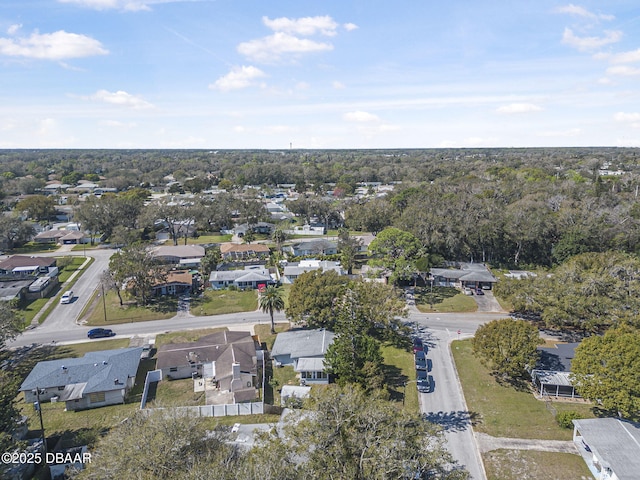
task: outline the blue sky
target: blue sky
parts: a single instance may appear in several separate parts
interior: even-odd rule
[[[429,0],[363,1],[199,0],[1,0],[0,13],[0,148],[383,148],[586,146],[640,146],[640,4],[636,1],[594,1],[571,3],[543,0],[522,2],[455,0],[444,2]]]

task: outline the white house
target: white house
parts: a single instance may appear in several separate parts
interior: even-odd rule
[[[313,259],[307,259],[299,262],[289,263],[285,265],[283,275],[282,282],[290,284],[294,282],[296,278],[304,273],[311,271],[321,270],[324,272],[332,270],[340,275],[344,275],[347,273],[342,268],[339,262],[329,261],[324,261]]]
[[[300,375],[300,384],[305,385],[313,383],[320,384],[327,384],[329,379],[324,367],[324,357],[328,348],[333,342],[335,334],[325,329],[314,329],[310,330],[295,330],[279,333],[274,343],[271,354],[276,366],[291,365]]]

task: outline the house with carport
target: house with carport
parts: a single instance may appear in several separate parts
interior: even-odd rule
[[[346,271],[341,266],[339,262],[331,261],[324,261],[313,259],[308,259],[298,262],[290,262],[285,265],[283,271],[282,284],[292,284],[301,274],[311,271],[323,270],[323,272],[334,271],[339,275],[346,275]]]
[[[268,285],[275,284],[276,282],[269,270],[263,266],[249,266],[242,270],[214,271],[210,273],[209,280],[209,285],[212,289],[216,290],[228,288],[232,286],[242,290],[253,289],[260,289]]]
[[[205,255],[205,248],[199,245],[165,245],[154,248],[152,252],[153,257],[162,263],[173,265],[183,268],[197,268],[200,266],[201,260]]]

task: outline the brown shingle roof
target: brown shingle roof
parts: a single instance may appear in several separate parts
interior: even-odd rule
[[[0,262],[0,270],[6,270],[8,271],[18,267],[28,267],[32,266],[45,267],[55,266],[56,262],[56,259],[51,257],[38,257],[14,255]]]

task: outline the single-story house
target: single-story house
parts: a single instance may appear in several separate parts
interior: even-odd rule
[[[266,222],[258,222],[250,225],[246,223],[244,224],[238,225],[234,228],[234,232],[238,237],[242,238],[246,233],[250,229],[253,233],[270,235],[276,225]]]
[[[461,264],[459,268],[433,268],[429,271],[435,285],[440,286],[450,286],[460,288],[469,287],[474,288],[492,289],[497,280],[484,264],[465,263],[467,264]]]
[[[294,256],[323,255],[333,255],[338,253],[337,244],[338,243],[324,239],[314,239],[310,240],[297,242],[283,247],[283,251],[287,252]]]
[[[271,352],[271,356],[276,366],[292,365],[296,372],[300,373],[300,383],[304,385],[313,383],[320,384],[327,384],[329,379],[324,367],[324,357],[328,348],[333,342],[335,334],[325,329],[314,329],[310,330],[295,330],[279,333],[276,338]]]
[[[24,394],[26,404],[38,401],[38,390],[40,401],[65,401],[67,410],[79,410],[123,403],[127,394],[134,385],[142,347],[129,348],[88,352],[82,357],[38,362],[19,388]]]
[[[199,267],[201,260],[205,255],[205,248],[199,245],[180,245],[176,246],[170,245],[165,246],[160,246],[153,249],[152,253],[155,258],[163,263],[175,265],[182,267],[188,267],[195,268]]]
[[[192,291],[194,286],[193,283],[194,282],[193,275],[188,271],[171,271],[167,273],[165,281],[158,283],[152,287],[154,295],[158,296],[171,295],[178,295],[187,294]]]
[[[51,229],[38,233],[34,238],[35,243],[56,244],[86,244],[91,242],[91,237],[85,233],[77,230],[71,229],[62,230],[56,229]]]
[[[537,347],[540,353],[540,357],[537,367],[531,371],[532,382],[540,396],[547,395],[559,397],[581,398],[576,392],[571,379],[571,361],[574,357],[575,353],[575,349],[580,343],[568,343],[564,344],[560,343],[552,347]]]
[[[46,257],[28,256],[14,255],[1,261],[0,262],[0,274],[5,275],[33,275],[48,274],[52,269],[56,268],[56,259],[52,257]]]
[[[324,272],[332,270],[340,275],[344,275],[347,273],[342,268],[339,262],[329,261],[322,261],[314,259],[301,260],[303,261],[289,263],[284,266],[284,269],[282,283],[293,283],[298,276],[310,271],[322,270]]]
[[[240,289],[257,289],[270,284],[274,284],[275,282],[267,268],[263,267],[259,268],[246,268],[242,270],[216,271],[212,271],[209,278],[209,283],[212,289],[222,289],[234,286]]]
[[[35,281],[33,277],[26,279],[6,280],[0,281],[0,301],[10,301],[15,299],[19,301],[26,298],[29,288]]]
[[[573,440],[576,447],[588,466],[595,480],[636,480],[640,471],[640,424],[616,418],[596,418],[594,419],[581,419],[573,420],[574,428]]]
[[[326,234],[326,228],[323,226],[312,226],[307,224],[303,226],[296,226],[291,230],[287,230],[286,233],[292,235],[322,235]]]
[[[224,331],[202,337],[194,342],[171,344],[163,345],[158,349],[156,367],[162,371],[163,377],[174,379],[202,377],[205,381],[214,383],[217,390],[232,392],[236,401],[241,397],[243,402],[254,399],[257,393],[255,388],[257,371],[256,342],[250,332]]]
[[[49,229],[51,230],[46,230],[39,233],[34,237],[34,243],[51,244],[57,244],[61,238],[69,232],[63,230],[55,229]]]
[[[229,261],[256,258],[264,259],[269,257],[270,251],[267,245],[261,244],[247,244],[223,243],[220,246],[221,255],[223,259]]]

